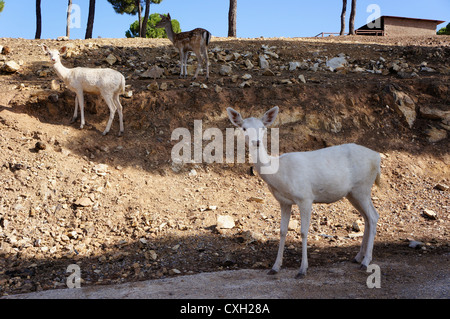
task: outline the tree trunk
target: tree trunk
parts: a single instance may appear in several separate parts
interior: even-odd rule
[[[87,25],[85,39],[89,39],[92,38],[93,29],[95,13],[95,7],[96,1],[94,0],[90,0],[89,5],[89,12]]]
[[[236,25],[237,5],[237,0],[230,0],[230,4],[228,18],[228,37],[236,37]]]
[[[72,4],[72,0],[68,0],[67,18],[66,35],[69,39],[70,37],[70,28],[71,18]]]
[[[140,37],[145,38],[146,38],[147,25],[149,17],[150,8],[151,0],[146,0],[146,5],[145,10],[144,17],[140,31]]]
[[[341,25],[340,34],[341,36],[345,35],[345,31],[346,23],[345,18],[346,14],[347,0],[343,0],[343,3],[341,15]]]
[[[136,0],[135,5],[138,9],[137,12],[138,10],[138,16],[139,26],[138,35],[139,37],[142,29],[142,20],[141,16],[142,12],[141,0]]]
[[[42,24],[41,11],[41,0],[36,0],[36,28],[35,39],[40,39],[41,37]]]
[[[357,0],[352,0],[351,7],[350,19],[349,21],[350,27],[349,34],[354,35],[355,33],[355,29],[354,25],[355,23],[356,5]]]

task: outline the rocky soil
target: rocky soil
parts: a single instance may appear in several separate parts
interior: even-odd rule
[[[194,120],[202,120],[202,129],[231,127],[224,110],[230,105],[246,116],[259,116],[275,104],[281,108],[275,126],[280,128],[280,152],[305,151],[348,142],[361,144],[382,153],[382,187],[373,189],[373,201],[380,215],[373,262],[383,264],[385,285],[404,283],[413,297],[417,289],[400,267],[389,267],[389,259],[398,264],[431,265],[419,275],[422,281],[433,280],[434,276],[449,277],[450,175],[450,36],[394,39],[357,36],[316,39],[212,39],[209,52],[211,67],[210,81],[206,82],[202,73],[196,81],[179,78],[178,54],[165,39],[107,39],[60,41],[48,40],[0,39],[0,296],[66,287],[68,264],[80,265],[83,287],[128,282],[231,269],[269,269],[274,261],[278,244],[279,208],[262,180],[250,173],[251,164],[205,163],[181,163],[171,161],[171,149],[179,141],[170,139],[174,128],[185,127],[193,134]],[[79,123],[70,124],[75,97],[57,77],[40,47],[43,42],[52,48],[70,47],[63,62],[66,66],[111,67],[123,73],[127,80],[127,91],[123,97],[125,136],[119,138],[117,117],[108,136],[101,137],[109,112],[101,98],[88,96],[86,110],[87,129],[78,130]],[[315,206],[310,228],[309,267],[335,265],[353,258],[358,251],[364,225],[360,216],[346,200],[335,204]],[[301,243],[298,211],[295,207],[286,246],[284,268],[297,268],[300,264]],[[189,72],[195,71],[196,59],[191,56]],[[448,296],[448,286],[440,290],[440,296]],[[337,297],[350,297],[345,290],[335,289],[343,293]]]

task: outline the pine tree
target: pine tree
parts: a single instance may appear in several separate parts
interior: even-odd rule
[[[95,10],[96,0],[90,0],[89,3],[89,10],[87,26],[86,31],[85,39],[89,39],[92,38],[93,29],[95,14]]]
[[[354,28],[355,23],[356,7],[357,0],[352,0],[351,7],[350,19],[349,23],[350,25],[349,34],[354,35],[355,33],[355,26]]]
[[[236,37],[236,26],[237,6],[237,0],[230,0],[230,3],[228,17],[228,37]]]
[[[66,35],[66,36],[70,38],[70,24],[71,18],[72,4],[72,0],[68,0],[67,18]]]
[[[345,20],[346,14],[347,0],[343,0],[343,3],[341,15],[341,23],[340,36],[345,35],[345,28],[346,24]]]
[[[41,0],[36,0],[36,28],[35,39],[40,39],[41,37],[42,24],[41,9]]]

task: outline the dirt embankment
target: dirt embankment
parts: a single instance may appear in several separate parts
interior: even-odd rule
[[[171,149],[178,141],[171,141],[172,130],[184,126],[193,134],[194,120],[202,120],[203,130],[217,126],[224,132],[231,125],[226,117],[225,107],[232,106],[246,116],[258,116],[274,105],[280,106],[280,114],[275,126],[280,128],[280,152],[305,151],[353,141],[382,153],[383,186],[373,190],[373,199],[380,216],[374,251],[374,263],[384,264],[383,281],[393,294],[405,283],[412,292],[425,281],[442,282],[442,277],[448,278],[450,190],[449,116],[450,38],[443,36],[417,39],[364,38],[213,40],[210,46],[211,80],[178,79],[178,56],[167,40],[107,39],[62,42],[15,39],[0,39],[0,45],[9,49],[0,55],[0,142],[0,294],[12,294],[66,287],[67,265],[77,263],[82,270],[82,286],[91,286],[230,269],[269,268],[274,261],[278,243],[279,207],[260,178],[249,174],[250,164],[195,164],[177,165],[171,161]],[[125,136],[119,139],[117,117],[108,136],[101,137],[108,116],[107,107],[101,99],[88,96],[86,109],[87,129],[78,130],[79,123],[70,124],[75,97],[58,79],[39,45],[44,42],[51,47],[69,46],[69,55],[62,61],[66,66],[111,67],[126,75],[128,97],[123,97]],[[355,225],[362,219],[349,203],[343,201],[332,205],[316,205],[311,223],[309,257],[310,269],[352,259],[359,249],[361,234]],[[298,226],[289,231],[284,264],[286,268],[299,268],[301,241]],[[216,229],[218,215],[230,215],[236,225],[230,229]],[[399,265],[415,264],[420,271],[412,275]],[[420,241],[418,250],[408,247],[411,240]],[[17,63],[18,71],[8,70],[11,60]],[[318,282],[327,276],[318,270]],[[295,208],[293,219],[299,222],[299,214]],[[438,296],[449,295],[447,289]],[[395,296],[416,296],[403,293]]]

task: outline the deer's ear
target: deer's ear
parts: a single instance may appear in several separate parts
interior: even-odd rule
[[[44,51],[44,53],[48,54],[49,52],[49,48],[44,44],[41,46],[43,51]]]
[[[239,112],[238,112],[229,106],[227,109],[228,116],[232,124],[238,127],[241,127],[243,123],[243,120]]]
[[[169,12],[167,15],[167,16],[170,20],[171,19],[170,14]]]
[[[63,46],[65,47],[62,47],[59,51],[62,56],[64,54],[67,53],[67,46]]]
[[[261,120],[265,126],[270,126],[275,120],[278,114],[279,110],[278,106],[276,106],[274,107],[265,113]]]

